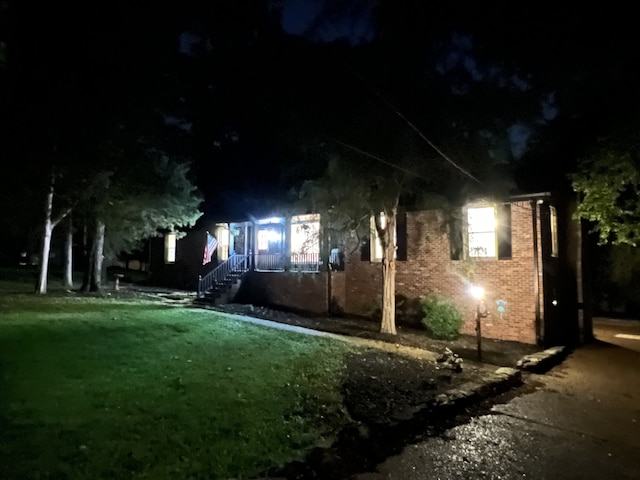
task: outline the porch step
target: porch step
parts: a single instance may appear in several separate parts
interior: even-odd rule
[[[206,300],[216,304],[227,303],[232,300],[236,293],[243,277],[248,270],[248,257],[245,255],[233,255],[217,266],[205,276],[199,278],[197,296],[202,300]]]
[[[230,276],[224,280],[218,282],[210,289],[204,293],[204,300],[215,305],[230,303],[233,299],[239,288],[241,282],[242,274]]]

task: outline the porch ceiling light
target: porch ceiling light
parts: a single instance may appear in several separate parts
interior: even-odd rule
[[[280,217],[270,217],[272,218],[260,219],[256,222],[256,223],[260,225],[277,224],[283,224],[284,222],[284,218]]]

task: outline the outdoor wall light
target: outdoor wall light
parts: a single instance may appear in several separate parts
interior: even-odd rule
[[[481,286],[474,285],[470,287],[469,291],[472,297],[478,300],[482,299],[484,296],[484,290]]]

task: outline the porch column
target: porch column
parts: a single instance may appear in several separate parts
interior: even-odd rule
[[[255,270],[255,259],[253,250],[253,246],[255,243],[252,237],[254,236],[253,222],[244,222],[244,254],[247,255],[248,267],[249,270]]]
[[[291,271],[291,237],[292,233],[291,222],[291,216],[287,216],[285,219],[284,232],[284,253],[283,251],[284,259],[284,271]]]

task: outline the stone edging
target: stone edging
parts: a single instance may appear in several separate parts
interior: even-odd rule
[[[533,354],[527,355],[517,362],[517,366],[519,369],[537,373],[543,373],[559,363],[566,357],[568,350],[566,346],[556,346]]]
[[[494,372],[486,374],[479,382],[468,382],[454,389],[449,390],[439,395],[429,402],[409,408],[394,415],[392,421],[393,423],[407,421],[423,412],[431,411],[441,408],[453,409],[469,403],[486,399],[522,383],[521,371],[517,369],[508,367],[500,367]]]

